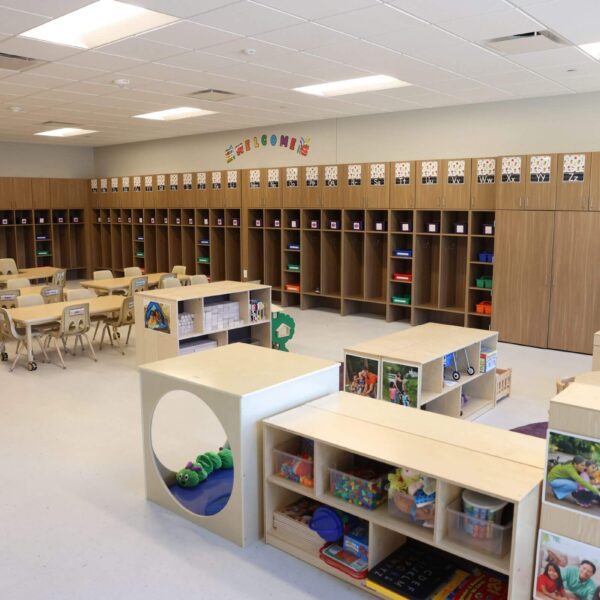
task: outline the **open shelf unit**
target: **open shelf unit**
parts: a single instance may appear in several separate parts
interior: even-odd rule
[[[344,349],[345,361],[345,381],[348,382],[348,355],[377,361],[379,373],[377,397],[383,400],[385,391],[390,382],[384,380],[383,363],[401,364],[411,368],[417,375],[416,408],[457,418],[473,420],[496,406],[495,361],[492,369],[479,364],[483,350],[489,353],[496,352],[498,336],[496,332],[434,323],[429,323],[363,342]],[[453,378],[454,365],[445,367],[445,357],[454,354],[459,380]],[[468,372],[469,365],[472,369],[472,374]]]
[[[366,587],[364,581],[356,580],[320,560],[316,552],[310,552],[274,526],[273,514],[303,496],[364,519],[369,525],[368,565],[370,569],[411,537],[509,577],[509,600],[530,599],[537,525],[537,515],[544,461],[544,441],[477,424],[462,422],[439,415],[415,411],[342,392],[339,392],[264,420],[264,501],[266,542],[366,591],[379,595]],[[341,469],[350,456],[368,458],[389,466],[389,472],[404,466],[437,479],[434,528],[425,528],[398,518],[388,511],[387,502],[373,510],[353,505],[333,496],[330,489],[329,468]],[[492,553],[477,540],[466,535],[457,537],[452,526],[452,509],[459,508],[462,490],[479,492],[507,502],[506,514],[512,513],[511,527],[505,527],[504,543],[498,553]],[[273,451],[297,437],[314,441],[314,488],[309,488],[277,476]]]
[[[135,295],[136,327],[136,338],[142,342],[136,345],[136,355],[138,364],[172,357],[201,350],[214,345],[220,346],[236,342],[243,342],[271,348],[271,290],[269,286],[231,281],[222,281],[214,283],[140,292]],[[146,308],[151,302],[159,304],[168,326],[160,331],[147,327],[145,321]],[[251,307],[252,302],[261,302],[263,311],[258,317],[252,314]]]

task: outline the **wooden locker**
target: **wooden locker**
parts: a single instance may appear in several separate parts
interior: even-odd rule
[[[142,176],[137,175],[131,177],[130,180],[131,189],[129,199],[131,208],[143,208],[144,204],[144,181]]]
[[[209,205],[209,198],[210,194],[209,185],[209,174],[206,172],[196,172],[193,185],[194,189],[194,206],[198,208],[207,208]]]
[[[169,200],[168,185],[167,176],[163,174],[159,174],[154,176],[155,190],[154,192],[155,196],[156,208],[169,208]]]
[[[415,208],[415,203],[416,188],[415,181],[415,161],[397,161],[390,163],[389,169],[391,181],[390,182],[390,208]]]
[[[370,163],[364,166],[365,171],[364,175],[365,179],[366,191],[365,200],[367,208],[389,208],[390,171],[388,163],[381,162],[379,163]]]
[[[568,212],[556,212],[555,221],[551,303],[548,347],[555,349],[592,354],[594,333],[600,329],[600,269],[598,269],[598,258],[600,254],[600,213]]]
[[[87,181],[78,179],[49,179],[50,206],[54,209],[82,208],[86,206],[87,187]]]
[[[340,187],[341,201],[344,208],[365,208],[368,182],[368,169],[366,164],[357,163],[354,163],[341,166],[341,182]]]
[[[209,173],[210,184],[209,187],[209,207],[214,208],[225,208],[225,191],[224,193],[225,182],[224,171],[213,171]]]
[[[182,208],[182,179],[180,174],[177,173],[167,174],[167,189],[166,193],[167,201],[167,206],[170,208]]]
[[[129,176],[125,176],[120,178],[121,206],[123,208],[127,208],[127,209],[132,207],[132,199],[131,201],[132,193],[132,178]]]
[[[470,204],[471,164],[470,159],[451,159],[442,161],[443,185],[442,204],[442,208],[447,209],[468,209]]]
[[[556,210],[568,210],[572,211],[583,210],[588,210],[590,197],[590,188],[592,153],[572,153],[570,154],[559,154],[557,162],[558,163],[557,170]]]
[[[554,211],[526,211],[514,210],[496,212],[496,221],[492,307],[493,307],[491,328],[499,332],[499,339],[503,341],[539,347],[547,347],[548,337],[554,222]]]
[[[302,167],[286,167],[288,168],[282,169],[284,177],[282,193],[282,206],[285,208],[299,208],[305,205],[303,201],[306,199],[306,191],[302,185]],[[311,194],[311,198],[316,198],[316,194]]]
[[[32,179],[32,196],[34,209],[44,205],[36,206],[36,202],[40,201],[43,196],[43,186],[39,182],[46,181],[45,187],[46,195],[49,196],[49,184],[48,180],[38,179]],[[95,178],[88,181],[88,196],[90,208],[94,209],[99,208],[99,180]]]
[[[522,155],[516,155],[512,156],[497,157],[496,174],[497,172],[496,197],[496,209],[519,209],[524,208],[526,164],[527,162],[526,156]]]
[[[591,164],[590,189],[589,210],[594,211],[600,211],[600,152],[594,152],[591,156]]]
[[[471,195],[470,208],[477,209],[493,210],[496,206],[497,172],[496,157],[485,157],[471,160]]]
[[[441,208],[441,204],[443,192],[442,168],[441,161],[437,160],[429,160],[425,161],[417,161],[416,166],[416,208]]]
[[[115,208],[120,208],[121,204],[120,199],[121,195],[119,189],[119,177],[107,177],[107,190],[106,194],[103,198],[104,202],[102,207]],[[64,195],[59,198],[54,197],[52,193],[53,185],[53,179],[50,182],[52,201],[52,208],[63,208],[67,205],[64,204]]]
[[[323,167],[323,179],[322,204],[324,208],[342,208],[344,200],[340,193],[340,178],[342,175],[342,165],[327,165]]]
[[[13,209],[17,210],[33,208],[31,184],[31,178],[7,177],[2,177],[0,180],[0,209],[8,210]]]
[[[225,208],[241,208],[241,170],[228,170],[223,173],[225,203]]]
[[[270,168],[266,169],[263,169],[262,177],[264,182],[263,193],[266,207],[277,208],[281,207],[282,203],[282,189],[284,173],[285,173],[284,169],[276,168]]]
[[[98,205],[101,208],[105,208],[107,205],[107,197],[109,190],[109,179],[105,177],[101,177],[98,181],[99,186]]]
[[[527,156],[527,176],[525,194],[525,201],[524,208],[530,210],[554,210],[556,203],[556,192],[557,154],[540,154]]]
[[[302,168],[300,174],[300,205],[294,205],[293,207],[299,206],[303,208],[319,208],[324,206],[324,185],[325,181],[324,174],[324,167],[320,166],[308,166]]]
[[[193,180],[193,175],[191,172],[181,173],[181,184],[182,188],[181,195],[181,206],[185,208],[193,208],[195,205],[195,196]]]
[[[261,169],[248,169],[242,171],[242,195],[244,206],[252,208],[260,208],[265,206],[262,187],[265,183],[263,179]]]
[[[155,176],[149,175],[144,175],[141,180],[143,188],[143,204],[144,208],[156,208],[156,201]]]

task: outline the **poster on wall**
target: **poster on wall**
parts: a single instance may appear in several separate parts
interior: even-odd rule
[[[597,600],[600,587],[600,548],[583,543],[564,536],[540,529],[539,533],[536,560],[533,595],[535,600],[563,599],[584,600]]]
[[[141,192],[141,176],[134,176],[133,179],[133,191],[136,192]]]
[[[251,189],[255,189],[260,188],[260,170],[258,169],[254,169],[249,171],[249,186]]]
[[[268,169],[267,176],[267,188],[279,188],[279,169],[275,168],[276,169]]]
[[[206,173],[204,172],[198,172],[196,175],[197,185],[197,189],[200,190],[205,190],[206,188]]]
[[[192,188],[192,174],[190,173],[184,173],[183,176],[183,190],[186,191],[190,191]]]
[[[157,187],[157,191],[161,192],[165,191],[166,187],[166,183],[165,182],[166,180],[165,175],[157,175],[156,177]]]
[[[145,176],[144,181],[145,192],[152,192],[153,188],[152,180],[152,176]]]
[[[420,379],[420,369],[416,366],[390,361],[382,360],[382,374],[381,393],[380,397],[384,400],[392,403],[415,408],[418,406],[418,399]]]
[[[217,190],[221,189],[221,173],[220,171],[216,171],[211,173],[211,177],[212,189]]]
[[[547,461],[542,502],[598,519],[600,518],[600,439],[593,439],[549,429],[547,436]]]
[[[370,165],[370,184],[373,186],[381,186],[385,185],[385,163],[375,163]]]
[[[585,167],[585,154],[565,154],[563,161],[563,182],[579,182],[584,181]]]
[[[395,185],[410,185],[410,175],[411,167],[410,162],[396,162],[394,167]]]
[[[345,391],[363,396],[374,398],[378,398],[378,385],[380,377],[380,365],[379,360],[357,355],[345,354]]]
[[[170,191],[177,191],[178,189],[178,174],[170,174],[169,179],[169,187]]]
[[[122,188],[122,192],[128,193],[130,190],[130,177],[126,176],[122,178],[121,182]]]
[[[170,309],[169,305],[160,303],[155,301],[144,300],[144,324],[145,328],[164,333],[169,334],[171,330],[170,327]]]
[[[106,178],[102,178],[100,181],[100,192],[103,193],[107,193],[108,189],[108,179]]]
[[[97,193],[98,189],[98,180],[96,179],[92,179],[91,182],[91,189],[92,193]]]
[[[550,181],[552,160],[551,156],[532,156],[530,160],[530,182],[535,183],[546,183]]]

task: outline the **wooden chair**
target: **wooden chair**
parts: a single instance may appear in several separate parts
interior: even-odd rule
[[[63,286],[59,285],[50,285],[42,287],[40,294],[42,296],[44,303],[48,304],[53,303],[62,302],[64,297],[63,290]]]
[[[8,275],[17,274],[18,272],[17,266],[15,260],[11,258],[0,258],[0,275]]]
[[[172,273],[178,275],[186,275],[186,273],[187,267],[183,265],[174,265],[172,269]]]
[[[65,345],[69,337],[75,337],[73,352],[75,356],[78,342],[81,345],[82,353],[84,348],[83,343],[83,337],[87,342],[91,360],[98,361],[88,335],[91,326],[88,303],[79,305],[71,305],[64,308],[61,321],[58,328],[52,330],[47,334],[49,339],[54,341],[54,345],[60,360],[62,368],[67,369],[58,343],[59,338]]]
[[[208,284],[209,283],[208,278],[206,275],[198,274],[200,275],[194,275],[190,276],[190,285],[204,284]]]
[[[10,368],[10,372],[12,372],[21,356],[27,357],[27,338],[25,328],[17,328],[14,323],[10,314],[6,309],[0,307],[0,338],[2,341],[2,361],[7,361],[8,357],[4,345],[4,340],[8,340],[13,339],[17,341],[16,354],[15,358]],[[32,339],[36,339],[44,356],[45,362],[48,362],[48,357],[45,349],[42,343],[41,338],[45,333],[32,329]],[[28,365],[29,370],[36,370],[35,362]]]
[[[25,287],[30,287],[31,285],[29,279],[23,278],[16,278],[7,280],[6,284],[6,288],[10,290],[11,289],[19,289]]]
[[[62,269],[54,273],[52,280],[52,285],[55,286],[59,286],[64,287],[66,284],[66,269]]]
[[[124,270],[124,277],[134,277],[140,276],[144,275],[140,267],[134,266],[132,267],[125,267]]]
[[[165,287],[164,282],[169,279],[176,279],[177,275],[173,273],[165,273],[167,274],[162,274],[160,277],[159,284],[159,288],[162,289]]]
[[[129,291],[128,296],[133,296],[136,292],[145,291],[149,289],[148,276],[140,276],[138,277],[134,277],[130,282],[129,287]]]
[[[165,288],[183,287],[181,283],[178,279],[173,277],[174,278],[168,278],[161,282],[164,284],[160,287],[167,289]]]
[[[120,327],[128,326],[128,331],[125,345],[128,344],[132,328],[135,323],[134,301],[132,296],[124,298],[118,316],[105,319],[99,347],[102,351],[104,336],[107,331],[111,346],[115,346],[113,340],[116,340],[121,354],[125,355],[125,350],[121,341],[121,336],[119,330]],[[112,328],[112,335],[111,332],[111,326]]]

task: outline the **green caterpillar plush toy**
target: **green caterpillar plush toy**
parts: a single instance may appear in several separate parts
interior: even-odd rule
[[[230,448],[224,448],[217,452],[210,451],[198,456],[195,462],[188,462],[185,467],[176,474],[176,481],[179,486],[186,488],[193,488],[205,481],[210,474],[220,469],[229,469],[233,468],[233,456]]]

